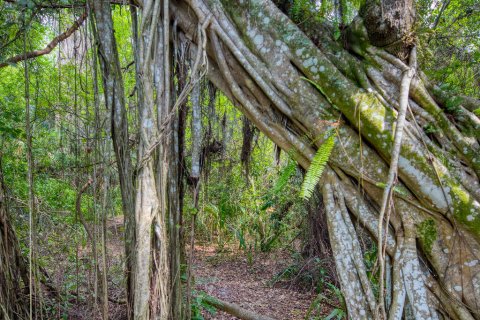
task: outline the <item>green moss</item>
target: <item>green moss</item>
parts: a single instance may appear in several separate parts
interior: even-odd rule
[[[454,214],[455,220],[458,221],[469,230],[478,238],[480,238],[480,216],[478,213],[478,209],[473,204],[474,200],[471,198],[470,194],[457,185],[451,185],[451,193],[453,202]]]
[[[429,122],[423,128],[425,133],[428,134],[434,134],[440,131],[439,130],[433,123]]]
[[[347,118],[358,126],[358,120],[360,117],[360,131],[371,143],[380,148],[385,155],[388,155],[394,138],[394,121],[396,117],[392,110],[384,107],[373,94],[360,91],[354,98],[356,104],[356,108],[345,108],[341,111]]]
[[[456,131],[455,127],[448,119],[442,111],[436,104],[425,89],[425,88],[418,86],[413,86],[411,92],[414,99],[429,113],[435,118],[436,124],[454,143],[461,152],[463,156],[471,165],[477,174],[480,173],[480,157],[478,157],[476,150],[464,140],[462,136]],[[447,111],[454,112],[458,109],[462,101],[461,98],[454,97],[448,100],[445,107]]]
[[[437,230],[435,222],[433,219],[426,219],[418,225],[417,226],[417,233],[420,240],[423,246],[423,248],[426,254],[431,254],[432,247],[434,242],[437,238]]]
[[[351,48],[358,54],[364,56],[367,51],[367,49],[370,45],[368,38],[368,34],[366,29],[363,23],[363,20],[359,18],[353,20],[349,27],[347,34],[347,40]]]

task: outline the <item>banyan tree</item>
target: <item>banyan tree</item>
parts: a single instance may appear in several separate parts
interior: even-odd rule
[[[105,92],[105,103],[111,114],[111,131],[120,179],[127,234],[126,239],[129,314],[134,319],[178,319],[185,316],[179,272],[183,235],[175,226],[182,222],[178,180],[182,123],[181,110],[186,96],[194,93],[200,79],[206,77],[217,89],[222,91],[253,124],[308,172],[312,162],[329,138],[335,143],[328,155],[328,162],[315,186],[323,197],[323,209],[338,276],[350,319],[480,319],[480,120],[477,111],[480,101],[467,96],[455,96],[431,83],[416,63],[418,40],[415,33],[415,6],[413,0],[366,1],[354,19],[333,26],[328,20],[315,21],[301,28],[288,16],[290,1],[252,0],[137,0],[130,3],[115,1],[114,5],[127,5],[132,13],[140,139],[134,168],[130,156],[123,86],[111,15],[112,3],[102,1],[74,2],[92,19]],[[378,246],[379,290],[374,289],[365,267],[359,233],[367,233]],[[446,108],[454,102],[462,116],[452,117]],[[9,64],[49,52],[27,55],[11,58]],[[434,133],[424,131],[426,124],[435,124]],[[45,1],[45,6],[55,7],[56,1]],[[10,234],[2,229],[2,239]],[[10,254],[2,248],[1,254]]]

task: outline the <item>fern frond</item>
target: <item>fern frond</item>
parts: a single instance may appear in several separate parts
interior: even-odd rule
[[[277,201],[277,197],[280,193],[284,191],[291,177],[295,174],[297,165],[296,161],[293,160],[292,152],[288,152],[289,158],[286,166],[283,167],[280,171],[274,185],[267,194],[263,197],[264,201],[260,209],[265,210],[275,205]]]
[[[301,187],[300,195],[304,200],[308,200],[312,195],[315,187],[320,179],[321,176],[330,157],[333,148],[335,144],[335,135],[331,134],[326,140],[319,148],[312,161],[305,176],[304,180]]]
[[[279,177],[276,182],[275,185],[272,190],[273,194],[276,194],[280,192],[284,189],[288,182],[291,176],[295,173],[296,167],[296,162],[292,160],[289,160],[288,164],[284,167],[280,173]]]

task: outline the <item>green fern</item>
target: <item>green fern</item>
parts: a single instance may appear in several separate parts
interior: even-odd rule
[[[273,194],[276,194],[282,191],[287,184],[292,175],[295,173],[296,169],[296,162],[290,159],[288,163],[282,170],[280,173],[279,177],[276,182],[275,185],[272,190]]]
[[[328,134],[328,136],[324,143],[320,146],[317,152],[314,157],[302,183],[300,195],[304,200],[308,200],[312,195],[315,187],[320,179],[321,176],[330,157],[333,148],[335,144],[335,136],[332,129]]]
[[[279,176],[273,187],[264,197],[264,202],[260,209],[265,210],[273,206],[276,202],[276,198],[278,194],[285,190],[285,188],[288,183],[290,179],[295,173],[297,164],[294,160],[290,157],[286,166],[282,168],[280,172],[279,171]]]

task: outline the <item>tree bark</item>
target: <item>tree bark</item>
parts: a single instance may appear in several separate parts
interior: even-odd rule
[[[364,23],[368,32],[370,42],[374,45],[382,48],[401,59],[405,61],[408,57],[412,47],[415,43],[414,25],[415,21],[415,9],[413,0],[382,0],[380,1],[368,0],[362,9],[361,14],[364,19]]]

